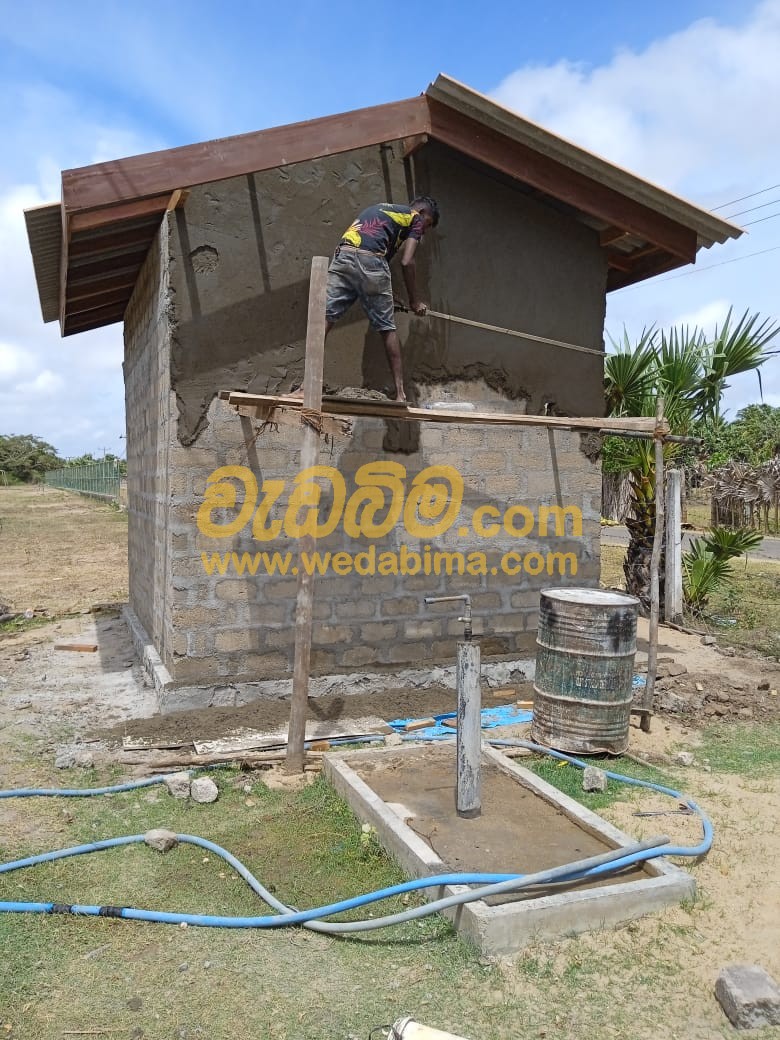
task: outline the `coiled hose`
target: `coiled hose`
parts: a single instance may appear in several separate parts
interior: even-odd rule
[[[126,907],[19,901],[0,901],[0,912],[27,913],[65,913],[80,916],[101,916],[193,926],[261,929],[296,926],[334,935],[372,930],[415,920],[460,904],[555,883],[570,882],[617,872],[660,855],[699,856],[705,854],[712,845],[713,831],[711,823],[696,803],[670,788],[607,771],[608,776],[621,782],[653,789],[682,801],[702,819],[703,841],[695,847],[671,847],[669,837],[661,836],[575,862],[527,875],[512,873],[461,873],[437,875],[413,880],[348,899],[303,911],[287,906],[270,893],[237,858],[215,843],[194,835],[176,835],[179,842],[198,846],[221,857],[275,913],[251,917],[179,913]],[[351,922],[331,922],[322,919],[404,893],[453,885],[477,886],[398,913]],[[0,874],[66,858],[145,841],[145,834],[135,834],[57,850],[0,865]],[[0,791],[0,798],[43,796],[84,796],[116,793],[163,783],[169,776],[163,775],[129,783],[91,789],[24,789]],[[546,754],[584,769],[588,763],[526,741],[490,739],[489,743],[498,746],[516,746]]]

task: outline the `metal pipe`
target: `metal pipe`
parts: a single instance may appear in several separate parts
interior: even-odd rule
[[[457,688],[457,721],[456,744],[457,772],[456,807],[458,815],[465,818],[474,818],[481,814],[481,695],[480,680],[481,651],[479,643],[467,638],[457,642],[456,684]]]
[[[473,640],[471,602],[469,593],[437,597],[425,597],[426,605],[441,602],[464,602],[464,614],[457,619],[464,623],[464,639],[457,642],[456,682],[457,696],[456,769],[456,808],[458,815],[464,818],[474,818],[481,814],[481,653],[479,643]]]

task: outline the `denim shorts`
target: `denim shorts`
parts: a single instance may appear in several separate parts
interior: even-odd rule
[[[332,323],[338,321],[355,301],[359,300],[373,328],[380,332],[395,331],[393,295],[389,265],[384,257],[367,251],[339,247],[329,267],[326,298],[326,319]]]

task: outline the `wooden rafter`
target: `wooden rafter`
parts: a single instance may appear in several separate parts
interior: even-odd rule
[[[698,239],[695,232],[570,168],[563,165],[436,101],[429,99],[432,137],[514,178],[525,182],[580,210],[662,247],[685,262],[694,262]]]

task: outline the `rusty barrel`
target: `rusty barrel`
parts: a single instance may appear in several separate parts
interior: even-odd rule
[[[639,600],[634,597],[611,591],[583,588],[542,589],[538,631],[532,740],[565,752],[584,753],[603,752],[621,754],[628,746]]]

